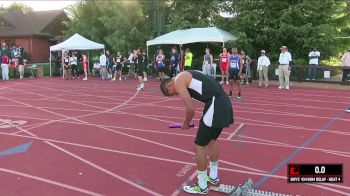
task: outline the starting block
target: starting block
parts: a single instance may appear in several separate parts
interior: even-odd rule
[[[218,186],[211,186],[208,188],[212,191],[220,192],[222,193],[226,193],[227,195],[228,196],[292,196],[288,194],[277,193],[259,190],[254,189],[254,185],[252,180],[249,177],[249,179],[244,182],[244,183],[237,186],[221,184]]]

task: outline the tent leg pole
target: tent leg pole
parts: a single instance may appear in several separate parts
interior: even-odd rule
[[[182,44],[180,44],[180,60],[181,64],[179,65],[180,69],[180,72],[184,71],[184,61],[182,48]]]
[[[64,56],[63,58],[64,53],[62,49],[61,53],[61,57],[62,57],[61,61],[62,71],[62,77],[64,80],[64,65],[63,67],[64,63]]]
[[[149,56],[148,45],[146,49],[147,54],[147,58],[149,61]]]
[[[50,77],[52,77],[52,55],[50,50]]]

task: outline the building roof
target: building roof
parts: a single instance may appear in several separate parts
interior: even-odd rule
[[[63,10],[41,11],[34,11],[25,13],[21,10],[12,10],[6,12],[0,13],[0,21],[3,21],[5,23],[5,27],[0,27],[0,36],[2,37],[33,36],[37,35],[38,36],[53,36],[47,28],[48,26],[61,16],[68,19],[67,16]]]

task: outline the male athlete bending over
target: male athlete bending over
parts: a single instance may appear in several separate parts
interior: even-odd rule
[[[206,194],[210,191],[207,186],[207,182],[214,184],[219,183],[218,172],[218,161],[219,153],[216,141],[224,127],[229,127],[233,122],[233,111],[230,99],[223,90],[222,86],[211,77],[202,73],[202,72],[190,70],[182,72],[173,79],[169,79],[163,80],[160,86],[162,93],[166,96],[172,96],[177,95],[184,101],[186,116],[181,129],[188,129],[195,112],[195,110],[192,98],[202,102],[205,104],[202,118],[201,118],[197,134],[194,143],[194,149],[196,158],[198,177],[198,183],[192,186],[184,186],[183,188],[186,192],[196,194]],[[207,174],[207,155],[209,156],[210,162],[210,175]]]

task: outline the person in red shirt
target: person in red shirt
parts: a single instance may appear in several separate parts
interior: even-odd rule
[[[1,65],[2,71],[2,79],[5,80],[9,80],[9,66],[10,60],[8,56],[6,55],[8,54],[4,54],[2,57]]]
[[[223,48],[223,51],[220,55],[220,65],[222,76],[222,81],[219,83],[222,84],[224,83],[224,78],[226,78],[226,84],[229,84],[228,77],[228,64],[230,55],[227,51],[227,48]]]

